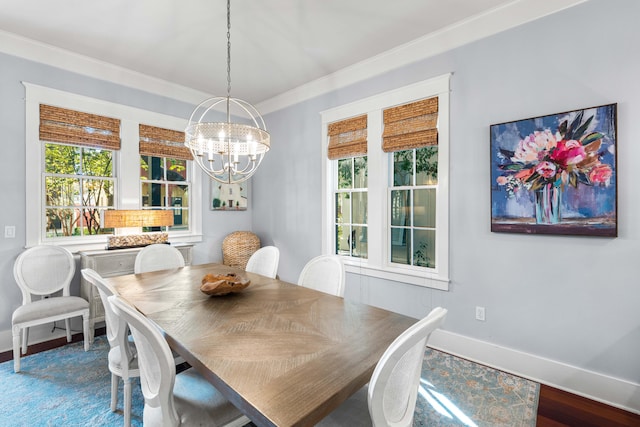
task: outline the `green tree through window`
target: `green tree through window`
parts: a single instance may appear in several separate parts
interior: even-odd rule
[[[107,208],[113,208],[114,202],[113,152],[109,150],[78,146],[48,143],[45,146],[45,211],[47,222],[46,230],[47,238],[55,237],[85,235],[92,235],[109,232],[100,228],[100,213]]]

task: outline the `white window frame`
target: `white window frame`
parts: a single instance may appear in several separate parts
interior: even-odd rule
[[[141,201],[139,138],[139,123],[147,125],[183,131],[188,120],[171,116],[28,83],[22,81],[26,91],[25,131],[26,171],[26,247],[45,243],[63,246],[74,252],[84,250],[101,249],[105,247],[108,235],[46,239],[46,218],[44,214],[44,195],[42,178],[44,166],[42,143],[39,138],[40,103],[73,110],[121,119],[121,150],[114,153],[115,201],[115,209],[141,209]],[[202,175],[196,169],[195,164],[191,163],[188,179],[191,183],[191,196],[189,212],[189,230],[169,231],[169,237],[171,242],[202,242],[202,198],[197,196],[202,194]]]
[[[322,195],[323,253],[333,255],[335,246],[334,225],[334,193],[337,162],[327,159],[328,138],[327,133],[329,123],[367,113],[368,117],[367,131],[368,149],[368,259],[362,259],[342,256],[347,272],[437,289],[448,290],[449,286],[449,109],[450,73],[383,93],[321,112],[322,128]],[[421,267],[391,264],[389,254],[389,189],[392,185],[389,181],[391,164],[390,154],[382,152],[383,109],[408,103],[438,95],[439,100],[438,117],[438,185],[436,203],[436,269],[428,269]]]

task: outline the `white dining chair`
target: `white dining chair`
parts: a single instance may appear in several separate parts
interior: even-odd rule
[[[127,427],[131,425],[132,390],[131,379],[140,376],[135,344],[128,339],[129,332],[127,323],[113,309],[108,300],[108,296],[118,295],[118,292],[95,271],[91,269],[85,268],[80,271],[85,280],[97,288],[104,307],[107,338],[111,349],[108,354],[108,367],[111,374],[111,411],[115,412],[117,408],[119,378],[123,379],[124,399],[124,425]]]
[[[238,427],[244,425],[250,421],[212,385],[191,367],[177,375],[170,348],[157,326],[139,312],[121,297],[115,295],[108,298],[114,309],[129,325],[137,347],[141,378],[141,385],[144,398],[143,423],[145,427],[196,426],[194,425],[211,426],[225,425],[229,427]]]
[[[134,265],[134,273],[137,274],[146,272],[184,267],[185,265],[184,257],[177,248],[167,244],[153,244],[145,247],[137,253]]]
[[[253,253],[247,262],[245,271],[262,275],[271,278],[276,278],[279,261],[279,249],[274,246],[265,246]]]
[[[342,297],[344,296],[345,269],[340,257],[336,255],[320,255],[310,260],[304,267],[298,278],[298,285]]]
[[[324,427],[349,425],[354,426],[372,425],[376,427],[407,427],[412,426],[420,381],[422,364],[426,345],[431,333],[442,325],[447,313],[446,309],[437,306],[427,316],[410,327],[393,341],[378,362],[368,385],[362,388],[316,425]]]
[[[22,331],[22,353],[27,353],[29,328],[37,325],[65,320],[67,343],[72,341],[70,325],[70,319],[77,316],[83,317],[84,350],[88,351],[90,345],[89,336],[89,303],[83,298],[70,295],[70,284],[75,272],[75,262],[71,253],[63,247],[50,245],[41,245],[27,249],[18,256],[14,265],[14,276],[22,294],[22,305],[13,312],[12,319],[12,327],[14,371],[19,373],[20,369],[21,346],[20,339]],[[34,295],[41,299],[33,299]]]

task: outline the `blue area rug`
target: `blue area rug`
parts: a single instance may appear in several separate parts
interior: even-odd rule
[[[118,408],[116,413],[110,411],[110,373],[107,366],[108,343],[105,336],[98,336],[89,351],[84,353],[83,343],[74,343],[62,347],[21,358],[21,372],[13,373],[13,361],[3,362],[0,366],[0,426],[30,427],[39,426],[123,426],[123,399],[122,382],[120,382]],[[132,383],[133,394],[132,426],[142,426],[143,398],[137,377]]]
[[[527,427],[536,425],[537,412],[540,384],[432,349],[427,349],[423,362],[420,388],[414,420],[414,426],[456,426]]]
[[[107,367],[108,344],[104,336],[98,336],[89,352],[84,352],[82,343],[76,343],[22,358],[20,374],[13,373],[13,361],[0,363],[0,426],[25,427],[44,426],[120,426],[123,422],[122,383],[120,383],[118,410],[114,413],[110,411],[110,374]],[[463,426],[520,427],[535,426],[539,391],[539,384],[464,360],[435,350],[427,349],[424,359],[421,384],[413,426]],[[132,426],[142,426],[143,399],[138,380],[134,379],[133,384]]]

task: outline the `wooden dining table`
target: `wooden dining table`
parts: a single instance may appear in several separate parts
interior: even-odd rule
[[[206,264],[161,271],[106,278],[123,297],[162,330],[170,346],[258,426],[313,426],[369,381],[378,360],[393,340],[416,321],[416,319],[285,282],[250,273],[220,264]],[[251,281],[250,286],[240,292],[219,296],[209,296],[200,291],[201,279],[207,274],[228,274],[241,274]]]

